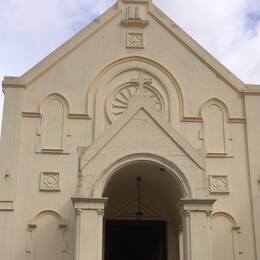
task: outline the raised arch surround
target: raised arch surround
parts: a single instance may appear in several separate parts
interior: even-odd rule
[[[30,255],[29,259],[34,260],[38,260],[37,256],[45,257],[47,253],[49,257],[57,257],[54,259],[64,259],[64,254],[68,251],[67,244],[67,239],[66,232],[68,228],[67,222],[63,219],[61,215],[55,211],[51,210],[44,210],[39,212],[28,225],[27,232],[28,230],[28,236],[26,248],[26,254]],[[38,252],[45,252],[46,243],[52,243],[52,239],[56,242],[56,247],[52,247],[52,251],[46,252],[42,254]],[[45,231],[47,228],[49,232],[47,232],[49,237],[47,237]]]
[[[94,184],[91,196],[94,197],[102,197],[105,190],[110,181],[116,174],[121,171],[119,170],[132,164],[145,162],[153,164],[164,169],[160,174],[168,174],[173,178],[180,188],[183,198],[192,198],[192,192],[189,184],[187,179],[183,173],[173,163],[153,154],[132,154],[121,159],[115,162],[107,169],[103,173],[96,181]]]
[[[201,105],[200,112],[199,112],[201,119],[203,116],[203,114],[206,109],[213,104],[215,104],[219,106],[224,111],[225,115],[225,117],[228,123],[245,123],[245,118],[241,117],[233,117],[232,114],[233,114],[229,107],[228,107],[224,101],[218,98],[211,98]]]
[[[205,150],[208,157],[232,157],[232,137],[230,127],[230,122],[242,122],[238,119],[230,119],[230,114],[229,110],[227,106],[223,101],[216,98],[212,98],[203,104],[200,111],[201,116],[203,119],[203,124],[201,134],[201,138],[203,141]]]
[[[212,204],[216,201],[206,198],[198,197],[199,193],[191,185],[188,175],[184,174],[174,163],[158,155],[145,153],[131,154],[120,159],[110,163],[103,171],[96,169],[95,174],[100,177],[96,178],[90,175],[93,169],[91,165],[87,165],[81,172],[77,193],[72,199],[74,205],[76,218],[76,236],[78,241],[89,241],[90,245],[86,248],[81,246],[77,248],[76,256],[80,255],[79,259],[84,259],[83,255],[87,255],[88,250],[92,248],[92,254],[97,255],[98,259],[102,259],[102,254],[104,246],[103,229],[104,217],[110,216],[113,220],[113,213],[120,218],[129,212],[128,204],[122,209],[111,211],[112,215],[106,215],[106,207],[109,207],[110,196],[109,187],[118,177],[130,176],[135,177],[139,174],[130,167],[140,165],[141,168],[145,165],[152,167],[154,172],[150,175],[149,169],[145,175],[140,175],[147,180],[151,175],[151,180],[148,184],[159,185],[159,180],[162,180],[164,184],[167,178],[168,187],[165,191],[170,191],[169,187],[173,184],[176,190],[170,195],[178,194],[170,208],[163,212],[155,208],[150,208],[149,200],[143,201],[142,208],[147,215],[147,220],[155,219],[167,221],[167,226],[170,233],[167,233],[167,240],[175,245],[181,245],[180,249],[175,248],[180,254],[194,250],[193,242],[196,237],[201,236],[203,237],[200,250],[197,259],[202,255],[206,260],[205,256],[209,256],[208,246],[209,240],[209,217],[212,211]],[[179,229],[179,225],[175,223],[183,223],[183,229]],[[91,223],[97,223],[90,229],[88,229]],[[165,197],[166,192],[163,197],[165,202],[170,202]],[[110,190],[113,193],[115,187],[112,185]],[[154,184],[154,176],[157,176],[157,180]],[[174,254],[171,250],[167,253]],[[180,216],[177,214],[181,215],[182,221],[180,222]],[[178,252],[176,257],[173,259],[178,259]],[[129,183],[127,178],[124,182]],[[159,196],[157,191],[154,195]],[[173,236],[171,232],[176,231]],[[130,172],[123,172],[128,169]],[[88,183],[83,183],[85,179]],[[83,243],[78,242],[78,246]],[[121,186],[120,190],[124,191]],[[171,211],[174,217],[171,216]]]
[[[166,107],[167,105],[167,115],[169,112],[168,104],[166,105],[163,98],[159,91],[157,91],[155,87],[152,86],[152,80],[150,79],[146,81],[151,81],[146,83],[144,78],[142,83],[137,81],[128,82],[124,84],[118,88],[107,98],[106,105],[106,109],[107,115],[110,121],[111,122],[115,120],[120,116],[128,109],[129,103],[134,96],[138,95],[142,95],[147,98],[151,99],[154,104],[155,109],[164,116],[166,111]],[[143,71],[139,71],[139,74],[143,74]]]
[[[38,110],[40,114],[44,113],[44,110],[47,104],[52,101],[55,100],[57,100],[63,104],[65,111],[66,114],[70,113],[69,112],[69,103],[67,99],[62,95],[58,93],[52,93],[43,99],[41,103],[39,104],[38,109]]]
[[[211,216],[211,220],[213,220],[215,218],[219,217],[223,217],[229,220],[232,225],[232,228],[235,230],[239,230],[241,228],[238,224],[235,218],[230,214],[226,212],[222,211],[216,211],[218,212],[214,212]]]
[[[91,117],[95,117],[94,138],[98,137],[110,123],[112,115],[111,114],[111,107],[108,100],[122,87],[127,85],[136,86],[133,82],[138,79],[140,72],[144,72],[144,77],[152,81],[150,83],[145,85],[146,92],[151,96],[155,97],[156,102],[164,112],[164,118],[177,127],[178,127],[180,119],[183,114],[183,96],[180,88],[176,80],[167,69],[158,63],[149,59],[142,57],[135,56],[133,57],[128,57],[115,61],[103,69],[98,75],[94,81],[90,86],[87,95],[87,109],[86,113]],[[103,113],[106,109],[107,113]]]
[[[91,117],[93,117],[94,111],[94,107],[95,97],[97,92],[101,85],[100,83],[103,78],[107,76],[105,75],[111,70],[118,67],[120,68],[117,71],[121,72],[131,68],[139,67],[141,65],[134,66],[129,63],[135,62],[139,62],[139,64],[144,65],[148,65],[150,69],[152,68],[157,69],[162,72],[159,74],[164,74],[170,81],[176,89],[177,94],[180,101],[180,112],[183,112],[183,95],[181,91],[181,89],[177,81],[171,73],[163,66],[159,63],[155,61],[145,57],[137,56],[129,56],[131,57],[126,57],[115,61],[108,65],[98,73],[97,77],[95,78],[93,82],[88,89],[86,101],[87,106],[86,110],[87,114]]]
[[[230,214],[226,212],[222,211],[217,211],[219,212],[214,212],[211,216],[211,228],[212,250],[212,259],[215,260],[221,259],[226,260],[232,259],[236,260],[241,258],[240,257],[244,253],[241,247],[240,239],[241,235],[241,227],[237,223],[234,217]]]
[[[69,153],[69,145],[68,141],[70,134],[68,125],[69,105],[67,100],[64,96],[54,93],[44,98],[39,106],[38,111],[39,111],[40,119],[39,126],[36,133],[38,141],[36,145],[36,153],[65,154]]]
[[[37,214],[33,219],[28,225],[28,229],[33,229],[37,228],[37,224],[41,218],[45,216],[45,215],[49,215],[53,216],[57,220],[59,228],[63,229],[67,229],[67,224],[65,220],[64,220],[60,214],[55,211],[51,210],[44,210]]]
[[[139,156],[133,156],[131,162],[127,163],[127,158],[123,159],[120,167],[113,167],[115,170],[112,175],[107,179],[102,196],[108,198],[108,202],[104,214],[106,226],[106,237],[105,246],[106,256],[109,246],[109,241],[113,232],[110,233],[109,227],[111,222],[115,224],[122,222],[125,223],[134,223],[139,220],[143,223],[156,222],[163,222],[166,228],[165,233],[165,239],[163,244],[172,244],[172,247],[164,247],[164,251],[168,257],[167,259],[179,259],[179,248],[178,244],[179,236],[179,227],[181,224],[181,219],[178,210],[176,206],[181,199],[188,196],[186,189],[187,182],[179,179],[180,175],[172,171],[173,165],[159,162],[154,155],[141,155]],[[139,204],[137,201],[137,178],[141,180],[140,199]],[[120,244],[121,239],[129,239],[129,235],[122,232],[120,239],[116,242]],[[137,211],[142,215],[141,220],[138,216]],[[143,236],[137,232],[136,236]],[[126,244],[121,244],[123,249]],[[156,232],[153,236],[157,237]]]

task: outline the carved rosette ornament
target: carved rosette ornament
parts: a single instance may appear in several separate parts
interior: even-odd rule
[[[164,107],[162,98],[158,91],[151,86],[153,80],[149,79],[145,79],[141,70],[140,74],[138,79],[132,80],[115,90],[113,94],[108,98],[107,103],[107,109],[108,115],[111,121],[115,120],[117,118],[128,109],[129,101],[131,98],[138,95],[151,99],[157,111],[163,114],[164,110]]]

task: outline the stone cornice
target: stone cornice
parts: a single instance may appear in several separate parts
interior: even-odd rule
[[[178,202],[177,207],[180,211],[188,211],[193,212],[191,211],[198,212],[211,212],[213,204],[216,202],[216,199],[202,198],[196,198],[192,199],[182,199]]]
[[[250,84],[252,85],[246,85],[247,87],[248,88],[244,89],[242,93],[245,95],[260,95],[260,85],[254,85]]]
[[[24,80],[23,81],[22,77],[15,77],[5,76],[3,82],[2,80],[2,84],[3,88],[25,88],[26,84]]]
[[[188,214],[188,215],[192,212],[203,212],[207,214],[207,216],[210,216],[212,212],[213,208],[213,205],[216,201],[216,199],[202,198],[195,198],[193,199],[182,199],[178,202],[177,207],[181,214],[183,215]]]
[[[96,210],[104,209],[105,206],[108,200],[108,198],[96,198],[81,196],[76,194],[75,196],[71,198],[73,205],[75,209]]]

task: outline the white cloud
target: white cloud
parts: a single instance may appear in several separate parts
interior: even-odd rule
[[[154,2],[197,41],[225,65],[240,78],[247,83],[260,83],[260,5],[259,0],[220,0],[216,1],[200,0],[193,1],[191,0],[154,0]]]
[[[0,42],[0,76],[8,74],[21,74],[31,67],[35,63],[39,61],[74,34],[77,31],[111,5],[111,1],[100,0],[96,1],[90,0],[7,0],[0,2],[0,33],[3,37]]]
[[[32,66],[69,38],[76,32],[113,4],[116,0],[0,0],[0,79],[5,75],[21,75]],[[165,12],[197,41],[244,81],[250,83],[260,83],[260,0],[220,0],[216,1],[202,0],[154,0],[155,4]],[[2,105],[3,97],[0,97],[0,116]]]
[[[79,30],[112,5],[113,0],[99,0],[95,1],[91,0],[2,0],[0,3],[0,33],[1,37],[0,42],[0,80],[4,75],[19,76],[25,72],[35,64],[68,39]],[[3,96],[1,92],[0,97],[0,123],[2,120],[2,116]]]

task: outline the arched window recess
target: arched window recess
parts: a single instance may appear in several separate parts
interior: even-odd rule
[[[205,151],[207,157],[232,157],[232,141],[233,141],[231,133],[231,129],[229,123],[229,111],[227,106],[219,99],[214,98],[207,101],[201,108],[201,116],[203,119],[203,123],[202,128],[200,132],[200,138],[203,142]]]
[[[40,103],[39,109],[41,116],[40,124],[37,129],[37,133],[38,141],[36,147],[36,152],[39,153],[65,154],[69,153],[69,140],[70,134],[68,122],[69,105],[66,99],[60,94],[54,93],[45,98],[41,104]]]

